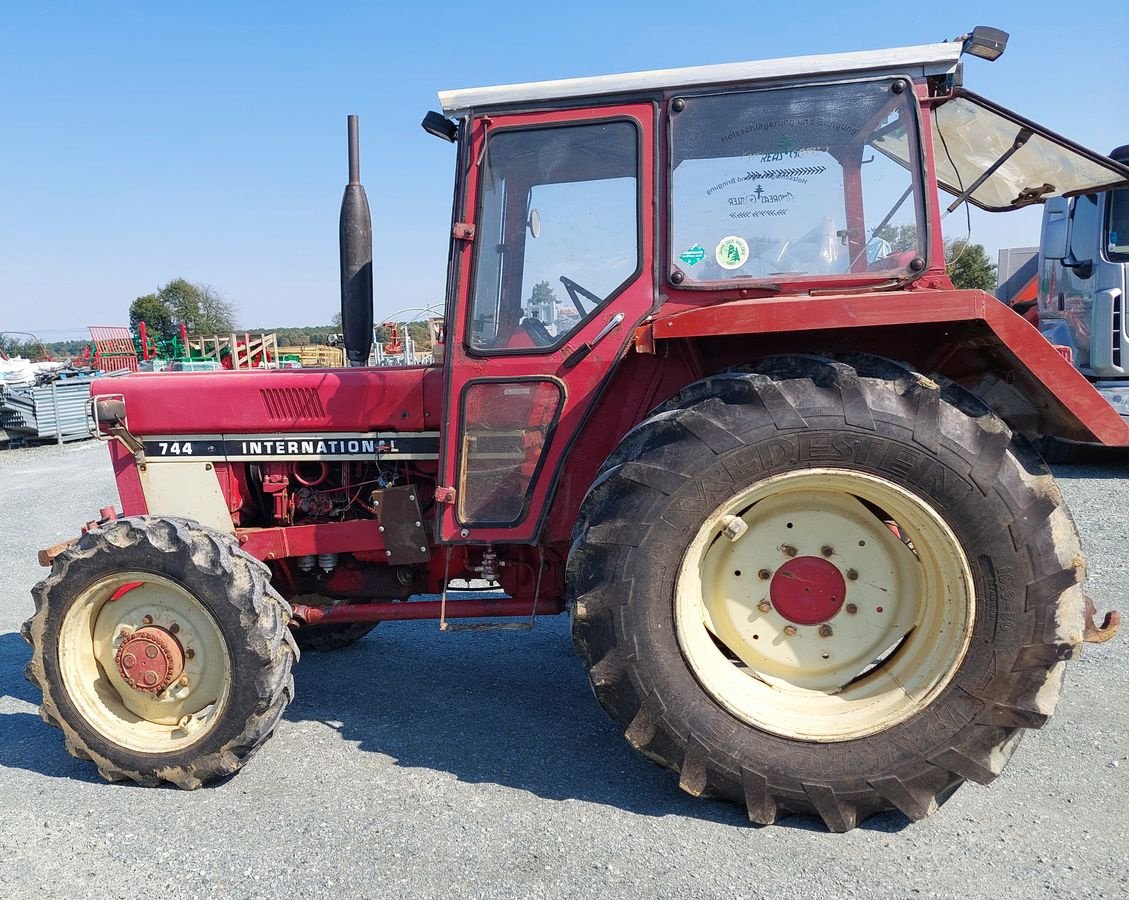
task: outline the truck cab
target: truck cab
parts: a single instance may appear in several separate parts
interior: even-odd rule
[[[1129,188],[1048,199],[1043,216],[1039,253],[1038,312],[1041,331],[1053,344],[1068,348],[1079,371],[1087,377],[1123,418],[1129,419],[1129,342],[1124,315],[1125,296],[1129,286]],[[1129,144],[1116,148],[1110,156],[1121,163],[1129,162]]]

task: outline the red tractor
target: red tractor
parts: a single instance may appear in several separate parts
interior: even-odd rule
[[[371,236],[353,125],[341,230],[346,369],[130,375],[94,386],[97,431],[107,442],[122,501],[74,541],[42,552],[51,574],[34,589],[29,676],[43,691],[43,716],[108,779],[194,788],[236,772],[271,735],[292,695],[297,648],[341,648],[386,620],[437,619],[446,631],[468,618],[567,614],[595,694],[641,754],[677,772],[684,791],[739,801],[756,824],[813,813],[839,832],[886,808],[926,817],[963,781],[991,782],[1028,728],[1045,724],[1081,642],[1110,636],[1093,622],[1078,534],[1051,475],[1029,440],[1038,433],[1112,445],[1129,442],[1128,426],[1031,325],[986,293],[954,289],[945,272],[938,189],[992,211],[1129,184],[1129,171],[963,89],[961,53],[997,57],[1007,35],[981,27],[958,41],[926,46],[444,92],[424,129],[455,144],[456,166],[443,356],[430,366],[367,367],[372,331]]]

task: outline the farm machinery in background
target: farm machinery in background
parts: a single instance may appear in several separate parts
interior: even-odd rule
[[[1033,326],[985,292],[954,289],[945,271],[938,188],[992,212],[1129,185],[1129,167],[1085,150],[964,88],[962,55],[999,57],[1007,35],[980,27],[953,43],[443,92],[424,130],[453,144],[456,169],[442,349],[428,365],[369,367],[373,327],[371,225],[360,174],[357,120],[349,118],[349,172],[340,221],[344,369],[122,376],[96,384],[94,410],[117,480],[122,509],[104,508],[79,537],[41,552],[50,573],[33,591],[28,677],[43,690],[43,718],[62,729],[68,750],[111,779],[194,788],[235,773],[273,733],[292,695],[298,647],[327,650],[352,644],[379,622],[433,618],[447,634],[468,618],[493,617],[518,634],[542,615],[567,614],[595,696],[642,755],[676,772],[683,791],[739,802],[756,824],[808,813],[840,832],[885,809],[927,817],[964,781],[993,781],[1027,729],[1044,725],[1056,706],[1066,662],[1117,626],[1095,622],[1078,534],[1051,474],[1031,442],[1039,433],[1110,444],[1129,443],[1129,426]],[[476,579],[500,586],[486,598],[452,592]],[[876,238],[888,226],[913,239],[897,251]]]
[[[125,327],[91,326],[93,341],[79,358],[102,371],[202,371],[268,369],[292,367],[315,368],[337,368],[345,365],[345,355],[341,335],[330,335],[327,344],[280,345],[275,333],[234,332],[230,334],[189,336],[181,323],[177,336],[167,341],[155,339],[142,320],[136,338]],[[373,329],[372,349],[368,361],[370,365],[410,365],[429,362],[436,343],[441,341],[443,319],[434,317],[425,323],[427,343],[421,348],[411,333],[415,321],[387,322]]]
[[[132,371],[204,371],[276,368],[281,357],[275,334],[232,333],[225,335],[209,335],[189,336],[183,323],[179,325],[177,334],[166,340],[155,337],[150,333],[146,323],[141,321],[136,336],[126,326],[89,326],[92,341],[74,361],[106,373]]]

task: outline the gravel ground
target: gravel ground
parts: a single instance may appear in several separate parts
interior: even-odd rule
[[[1125,636],[1087,651],[1069,670],[1060,712],[1045,729],[1030,733],[1007,770],[991,787],[965,785],[934,818],[912,825],[895,813],[879,816],[847,835],[829,835],[813,820],[794,817],[773,828],[751,828],[735,806],[691,799],[679,792],[674,777],[637,756],[594,701],[561,618],[543,620],[533,633],[439,634],[434,623],[387,623],[353,648],[326,655],[308,654],[296,670],[297,696],[277,734],[241,774],[219,786],[191,793],[103,784],[91,766],[66,755],[59,732],[39,721],[37,693],[21,675],[30,653],[17,628],[32,611],[29,588],[40,576],[35,550],[71,536],[98,508],[117,501],[104,448],[92,443],[1,452],[0,569],[0,897],[135,897],[152,890],[169,897],[345,895],[415,897],[874,897],[1129,896],[1129,736],[1129,652]],[[1060,467],[1061,484],[1080,524],[1089,560],[1091,592],[1103,609],[1124,601],[1129,569],[1124,547],[1129,518],[1125,484],[1129,462],[1113,460],[1093,467]]]

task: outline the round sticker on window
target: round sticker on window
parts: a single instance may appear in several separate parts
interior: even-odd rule
[[[736,269],[742,266],[749,257],[749,247],[746,241],[738,236],[729,236],[722,239],[717,246],[715,252],[715,259],[721,267],[728,270]]]

